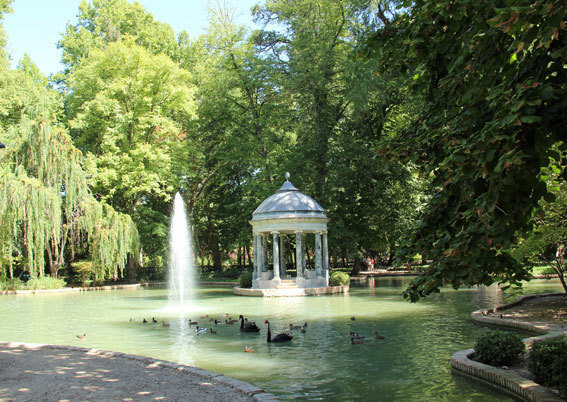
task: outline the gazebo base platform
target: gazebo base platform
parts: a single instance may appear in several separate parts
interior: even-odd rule
[[[259,297],[293,297],[314,296],[332,294],[349,293],[349,286],[331,286],[329,287],[294,288],[290,289],[258,289],[234,287],[233,291],[235,295]]]

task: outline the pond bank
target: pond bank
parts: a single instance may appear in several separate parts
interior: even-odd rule
[[[140,282],[142,283],[109,285],[88,287],[66,287],[58,289],[48,289],[26,290],[14,290],[0,291],[0,295],[15,295],[45,293],[63,293],[95,291],[105,291],[121,289],[137,289],[150,286],[167,286],[167,282]],[[204,281],[202,282],[198,282],[199,285],[237,286],[239,282],[226,282]]]
[[[525,296],[512,303],[487,310],[480,310],[473,312],[471,317],[474,321],[484,325],[524,331],[540,334],[540,336],[528,337],[523,340],[527,347],[540,340],[563,335],[567,335],[567,297],[565,293],[556,293],[554,294],[532,295]],[[451,357],[451,367],[458,372],[490,384],[504,392],[509,393],[529,401],[562,401],[558,394],[536,383],[519,371],[508,368],[493,367],[473,360],[475,349],[470,349],[457,352]]]
[[[193,367],[129,354],[69,346],[48,345],[0,342],[0,354],[2,361],[0,369],[0,380],[2,384],[0,391],[0,400],[36,401],[41,400],[158,400],[164,399],[178,401],[274,401],[278,398],[253,385],[219,374]]]

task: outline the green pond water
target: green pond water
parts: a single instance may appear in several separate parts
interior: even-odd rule
[[[74,345],[137,354],[199,367],[250,382],[284,399],[339,401],[353,400],[392,401],[499,401],[512,399],[451,371],[449,358],[456,351],[472,347],[480,334],[489,329],[474,324],[469,317],[473,310],[490,307],[512,300],[521,294],[504,294],[496,287],[443,291],[416,304],[407,303],[399,296],[411,278],[375,278],[351,287],[350,295],[339,295],[298,298],[263,298],[233,296],[231,288],[203,287],[197,290],[198,300],[189,312],[180,313],[168,309],[167,289],[159,288],[72,293],[0,296],[0,341],[11,341]],[[237,325],[216,325],[200,317],[206,315],[225,321],[224,313],[236,319],[241,313],[263,328],[259,334],[241,333]],[[268,318],[274,334],[294,325],[308,323],[307,332],[292,331],[294,341],[284,344],[268,344],[266,340],[267,328],[262,324]],[[525,285],[524,293],[556,292],[562,290],[556,281],[537,280]],[[187,324],[188,318],[198,322],[201,327],[214,328],[218,334],[199,334]],[[350,345],[349,331],[356,331],[369,337],[364,344]],[[386,336],[385,340],[375,340],[372,336],[376,330]],[[86,340],[77,339],[76,334],[87,334]],[[254,348],[253,353],[244,353],[245,346]],[[161,320],[171,323],[169,327],[161,326]],[[160,324],[151,323],[153,316]],[[145,317],[150,323],[141,323]]]

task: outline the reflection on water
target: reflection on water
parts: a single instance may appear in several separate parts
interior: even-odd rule
[[[519,296],[504,294],[496,287],[443,291],[416,304],[410,304],[399,296],[412,278],[376,278],[352,288],[350,294],[301,298],[258,298],[236,297],[229,288],[203,288],[198,291],[198,304],[190,313],[167,310],[167,289],[121,290],[117,291],[7,296],[0,297],[0,315],[3,321],[0,331],[0,340],[76,345],[138,354],[200,367],[251,382],[285,399],[412,401],[425,400],[462,401],[510,400],[486,387],[451,373],[449,357],[456,351],[472,347],[480,333],[487,330],[471,322],[470,313],[474,310],[501,304]],[[266,328],[261,324],[269,318],[274,333],[289,329],[289,324],[299,325],[308,322],[307,332],[292,331],[294,338],[291,343],[279,345],[266,343]],[[243,314],[263,328],[259,334],[241,333],[237,324],[225,325],[226,315],[237,319],[239,314]],[[560,286],[553,281],[535,281],[526,286],[526,292],[560,291]],[[352,345],[349,340],[350,330],[368,336],[364,344]],[[188,326],[188,319],[199,322],[200,327],[213,328],[218,334],[197,333],[194,326]],[[375,330],[386,336],[385,341],[372,338]],[[221,320],[223,324],[215,326],[205,315]],[[85,342],[77,339],[76,334],[88,333]],[[244,353],[245,346],[254,348],[254,353]],[[152,323],[153,316],[159,323]]]

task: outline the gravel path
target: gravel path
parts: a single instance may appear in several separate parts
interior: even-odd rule
[[[153,401],[158,400],[181,401],[228,401],[277,400],[274,395],[264,393],[262,389],[244,382],[200,369],[133,355],[74,347],[62,346],[7,343],[0,343],[0,401],[27,401],[94,400]]]

